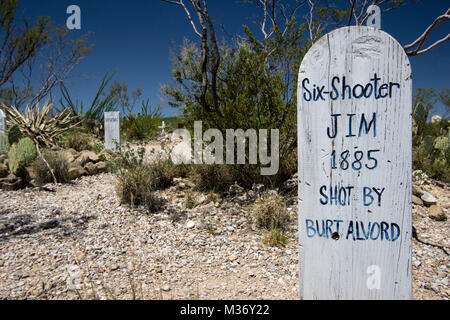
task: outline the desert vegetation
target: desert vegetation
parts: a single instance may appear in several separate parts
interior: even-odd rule
[[[348,18],[364,23],[366,7],[359,2],[356,6],[340,7],[308,0],[308,19],[300,19],[296,12],[301,6],[297,0],[295,6],[281,6],[282,1],[251,1],[262,17],[258,35],[247,26],[243,26],[243,34],[219,45],[213,24],[206,7],[193,0],[189,10],[184,1],[164,1],[199,14],[200,28],[188,17],[200,41],[185,40],[175,51],[172,63],[172,82],[163,86],[162,93],[179,116],[166,117],[161,105],[151,105],[140,87],[129,93],[127,83],[113,80],[117,72],[106,71],[94,96],[88,101],[81,101],[68,90],[67,83],[72,71],[93,50],[86,35],[70,41],[64,31],[43,18],[12,32],[18,1],[8,0],[0,4],[0,26],[4,50],[0,51],[0,108],[6,116],[6,132],[0,134],[0,193],[16,196],[29,191],[42,195],[61,190],[69,202],[72,188],[94,186],[95,193],[88,204],[92,207],[107,197],[108,216],[98,228],[102,230],[119,215],[127,228],[132,224],[129,219],[138,219],[148,232],[138,240],[152,245],[159,237],[152,234],[153,230],[167,231],[166,225],[176,226],[177,238],[195,229],[199,230],[199,238],[218,243],[215,249],[224,246],[219,237],[235,237],[233,244],[245,246],[248,256],[264,250],[270,250],[265,258],[276,271],[278,261],[297,258],[294,246],[296,239],[298,165],[297,148],[297,82],[300,63],[311,45],[330,29],[347,24]],[[194,122],[200,120],[204,131],[217,128],[224,136],[226,129],[279,129],[279,171],[274,175],[261,175],[261,164],[249,164],[247,152],[245,164],[175,164],[168,155],[172,146],[169,134],[182,126],[194,134]],[[412,143],[414,179],[431,184],[448,187],[450,182],[450,118],[449,89],[418,88],[414,94]],[[10,83],[19,69],[25,77],[25,64],[33,66],[36,53],[63,52],[64,63],[54,62],[55,71],[45,75],[41,88],[19,87]],[[120,128],[122,142],[116,153],[105,148],[104,113],[119,110],[122,116]],[[222,258],[232,265],[227,272],[238,266],[239,256],[229,251]],[[398,8],[405,1],[387,1],[386,12]],[[6,225],[0,228],[0,236],[20,231]],[[446,215],[441,207],[432,221],[446,221]],[[127,276],[132,288],[132,297],[136,298],[136,288],[129,269]],[[77,298],[99,298],[95,294],[75,292]],[[438,202],[424,203],[417,198],[419,208],[430,208]],[[213,251],[203,263],[215,264]],[[156,265],[151,267],[157,278],[163,274]],[[438,115],[434,113],[439,103],[446,109]],[[417,187],[415,197],[422,198],[425,191]],[[77,191],[78,200],[92,195]],[[247,234],[252,237],[251,245],[242,241]],[[54,101],[52,91],[57,91],[61,98]],[[251,262],[251,258],[242,258],[242,265]],[[165,133],[160,133],[163,120],[166,126]],[[109,298],[118,296],[105,289]],[[282,256],[281,250],[289,250],[288,256]],[[108,244],[110,234],[102,233]],[[422,53],[412,49],[410,56]],[[178,243],[170,243],[176,252]],[[66,42],[63,50],[57,45]],[[158,292],[167,292],[164,285]],[[108,268],[116,270],[114,264]]]

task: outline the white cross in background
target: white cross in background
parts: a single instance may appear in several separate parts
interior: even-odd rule
[[[166,127],[165,123],[166,122],[162,121],[162,125],[157,128],[163,129],[162,130],[162,134],[164,134],[164,130]]]

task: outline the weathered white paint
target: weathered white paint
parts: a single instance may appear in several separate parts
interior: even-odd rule
[[[0,134],[5,134],[7,132],[6,121],[6,117],[4,112],[1,108],[0,110]]]
[[[381,10],[379,6],[375,5],[370,5],[367,9],[367,11],[366,11],[369,15],[369,17],[367,19],[367,26],[376,28],[377,29],[381,29]]]
[[[388,34],[370,27],[346,27],[330,32],[314,44],[304,58],[299,71],[298,90],[299,213],[300,263],[300,299],[410,299],[412,295],[411,268],[411,168],[412,148],[411,135],[412,75],[409,61],[400,44]],[[329,94],[322,94],[323,99],[307,101],[308,95],[302,83],[308,77],[311,93],[314,85],[325,86],[322,92],[331,90],[336,98],[331,85],[334,77],[345,78],[348,85],[367,84],[375,73],[379,77],[378,90],[383,83],[398,83],[399,87],[392,85],[392,97],[375,99],[373,95],[367,98],[339,98],[332,100]],[[350,221],[373,225],[383,221],[397,224],[400,231],[398,239],[394,241],[378,240],[353,240],[352,234],[348,233]],[[352,187],[349,205],[322,205],[320,200],[325,201],[319,190],[325,185],[329,190],[330,186]],[[349,150],[353,157],[354,151],[364,151],[361,170],[347,169],[332,169],[332,152],[337,152],[336,161],[341,151]],[[372,119],[372,114],[376,113],[376,138],[371,130],[367,135],[363,129],[361,137],[347,137],[349,124],[347,114],[352,114],[353,134],[359,135],[360,117],[364,113],[368,124]],[[327,237],[309,236],[313,234],[312,229],[307,229],[307,220],[320,221],[334,220]],[[374,204],[365,207],[364,198],[369,205],[371,198],[362,196],[364,186],[384,189],[379,207],[376,195],[373,191]],[[336,136],[333,140],[327,136],[327,128],[333,125],[331,114],[340,114]],[[381,150],[371,153],[371,158],[376,158],[378,163],[376,168],[369,170],[365,166],[373,167],[376,161],[367,159],[367,150]],[[336,230],[337,220],[341,220],[337,240],[330,238]],[[376,238],[377,233],[374,227],[372,236]],[[355,92],[358,97],[360,91],[358,86]],[[368,97],[370,86],[366,86]],[[363,237],[361,227],[358,234]],[[383,89],[382,94],[389,92]]]
[[[120,112],[116,111],[117,112],[105,112],[104,115],[105,140],[105,148],[113,151],[117,151],[115,140],[119,146],[121,142],[120,135]]]

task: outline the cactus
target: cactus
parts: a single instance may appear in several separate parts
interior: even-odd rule
[[[447,149],[449,145],[449,141],[448,137],[444,136],[440,136],[436,138],[434,142],[434,148],[439,150],[443,152]]]
[[[22,137],[22,135],[18,125],[14,125],[9,129],[8,133],[8,137],[9,145],[13,145],[14,143],[18,143]]]
[[[422,144],[423,149],[427,154],[431,154],[433,150],[434,146],[433,141],[434,143],[434,140],[432,136],[425,136],[424,140]]]
[[[8,136],[5,134],[0,134],[0,154],[5,154],[7,153],[9,149],[9,145]]]
[[[37,152],[36,147],[34,143],[31,139],[27,137],[20,140],[17,145],[17,150],[19,157],[19,162],[24,165],[29,165],[37,156]]]
[[[18,171],[20,167],[19,156],[17,150],[17,144],[13,144],[10,148],[8,154],[8,161],[9,171],[14,174],[16,174]]]
[[[11,173],[16,175],[20,174],[20,170],[24,167],[30,164],[34,161],[37,156],[37,152],[36,147],[33,141],[29,138],[22,138],[18,143],[14,143],[10,148],[8,154],[8,165]]]
[[[422,135],[425,129],[426,122],[428,117],[429,110],[425,107],[423,103],[419,102],[415,105],[413,112],[413,117],[415,128],[414,127],[415,133],[415,134]]]

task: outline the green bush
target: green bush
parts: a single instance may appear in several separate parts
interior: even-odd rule
[[[262,183],[270,187],[278,187],[296,171],[297,160],[292,161],[291,154],[295,153],[297,142],[296,90],[299,65],[309,45],[302,40],[305,25],[297,26],[293,20],[286,24],[285,33],[275,27],[272,37],[259,42],[245,26],[246,35],[238,42],[229,46],[223,46],[220,52],[220,59],[214,91],[212,80],[214,64],[218,60],[214,51],[210,49],[207,69],[209,82],[207,87],[202,86],[203,76],[201,50],[194,44],[188,42],[184,44],[180,53],[175,57],[172,74],[175,85],[165,87],[165,93],[170,99],[170,105],[179,108],[183,113],[185,127],[192,133],[194,122],[201,119],[204,131],[213,128],[220,130],[224,137],[226,129],[261,130],[279,129],[279,150],[280,170],[273,176],[261,176],[261,165],[247,165],[225,166],[221,168],[193,168],[195,173],[210,181],[216,181],[212,184],[196,179],[201,187],[209,185],[219,189],[225,189],[236,181],[243,187],[250,186],[255,182]],[[215,177],[226,176],[224,181],[213,180],[205,176],[210,173]],[[222,185],[216,187],[217,182]]]
[[[131,141],[136,140],[140,141],[145,140],[149,140],[156,136],[158,127],[162,123],[158,118],[153,118],[149,115],[146,116],[142,115],[135,115],[131,114],[123,119],[121,125],[121,129],[124,136],[127,140]]]
[[[85,150],[91,150],[92,146],[91,140],[92,141],[91,137],[87,134],[83,132],[76,130],[72,130],[69,132],[60,139],[62,139],[62,143],[66,148],[70,148],[74,149],[79,152]]]
[[[93,151],[97,154],[101,152],[104,148],[104,144],[100,142],[98,143],[94,143],[94,145],[92,147],[92,151]]]
[[[140,141],[152,139],[157,133],[158,127],[161,123],[160,116],[161,118],[160,105],[153,109],[152,108],[149,103],[148,98],[147,101],[142,101],[141,111],[137,115],[129,113],[122,121],[121,124],[121,129],[126,139],[131,141],[136,140]]]
[[[10,145],[15,144],[13,143],[18,143],[21,138],[22,138],[22,134],[18,125],[14,125],[9,129],[8,134],[8,140]]]

